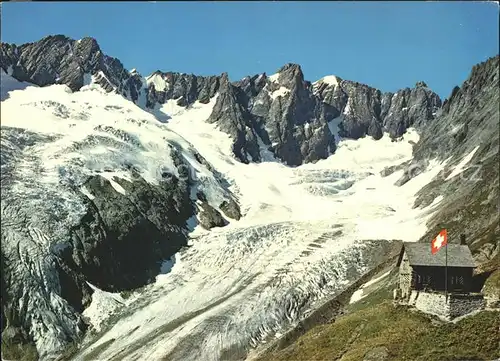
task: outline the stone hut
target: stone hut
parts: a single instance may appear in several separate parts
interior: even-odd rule
[[[426,243],[403,243],[397,265],[399,272],[398,287],[395,291],[394,297],[416,307],[424,312],[436,314],[448,318],[452,318],[469,313],[477,309],[484,308],[484,300],[482,294],[471,294],[472,281],[475,265],[471,252],[466,244],[448,244],[447,255],[444,248],[435,254],[431,254],[431,245]],[[447,285],[448,297],[445,296],[445,279],[447,279]]]
[[[425,291],[445,291],[445,278],[446,250],[442,249],[436,254],[432,255],[430,244],[422,243],[404,243],[397,264],[399,268],[399,288],[401,291],[401,297],[405,298],[410,294],[412,290]],[[468,293],[471,288],[472,280],[475,264],[468,246],[459,244],[448,244],[447,257],[447,267],[448,291],[458,293]]]

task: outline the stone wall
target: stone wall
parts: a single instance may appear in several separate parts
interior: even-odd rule
[[[449,301],[450,305],[449,314],[450,318],[454,318],[465,315],[477,310],[484,309],[486,303],[483,295],[473,294],[475,295],[451,295]]]
[[[402,259],[399,270],[399,283],[400,293],[399,297],[405,299],[409,297],[411,291],[412,267],[410,266],[408,257],[405,251]]]
[[[414,306],[421,311],[429,314],[433,314],[448,319],[453,319],[470,313],[474,311],[484,309],[485,305],[485,301],[483,295],[473,294],[468,295],[450,294],[448,296],[448,300],[447,302],[444,293],[436,293],[417,291],[412,291],[408,304]]]

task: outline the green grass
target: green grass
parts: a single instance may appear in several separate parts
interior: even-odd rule
[[[263,360],[286,361],[314,361],[327,360],[358,361],[363,360],[368,352],[378,347],[384,347],[388,352],[387,361],[431,361],[472,360],[490,360],[500,357],[499,312],[484,311],[453,324],[436,321],[419,312],[414,311],[404,306],[393,305],[391,301],[385,301],[379,304],[352,313],[338,319],[335,323],[316,327],[302,337],[293,345],[272,355],[267,355]]]
[[[393,289],[396,288],[398,275],[398,268],[393,268],[390,274],[370,287],[365,288],[364,292],[368,292],[368,295],[354,303],[346,305],[345,310],[346,313],[352,313],[358,311],[363,310],[374,305],[382,303],[383,301],[392,299],[393,295]],[[379,276],[384,270],[378,274],[373,277]]]

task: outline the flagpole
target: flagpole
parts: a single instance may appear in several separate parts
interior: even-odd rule
[[[445,245],[445,297],[446,303],[448,300],[448,282],[447,278],[448,274],[447,267],[447,242]]]

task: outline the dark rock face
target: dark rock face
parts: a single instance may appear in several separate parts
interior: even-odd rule
[[[102,289],[113,291],[137,288],[151,281],[159,273],[161,261],[168,258],[186,244],[186,237],[183,229],[187,220],[193,213],[188,184],[184,183],[173,176],[156,186],[152,186],[138,177],[131,183],[117,178],[113,179],[128,192],[126,196],[116,192],[107,179],[98,176],[89,178],[84,185],[95,197],[90,203],[81,223],[70,231],[71,244],[63,258],[68,267],[84,275],[87,280]]]
[[[90,77],[107,91],[115,91],[130,99],[146,109],[152,109],[170,100],[175,100],[178,106],[187,107],[197,101],[206,105],[218,92],[216,104],[208,121],[214,123],[234,139],[233,152],[236,158],[244,163],[269,160],[269,154],[292,166],[324,159],[336,150],[336,136],[357,139],[367,135],[379,140],[386,131],[392,138],[398,138],[411,126],[419,127],[433,120],[441,102],[438,96],[429,89],[424,82],[418,82],[413,89],[406,88],[394,94],[381,92],[366,85],[332,76],[327,77],[313,84],[305,80],[300,66],[296,64],[286,64],[271,78],[263,74],[246,77],[239,81],[230,83],[226,74],[205,77],[196,75],[156,71],[145,79],[135,71],[127,72],[120,61],[102,53],[95,39],[87,38],[76,41],[61,35],[47,37],[37,42],[19,46],[1,43],[0,64],[3,70],[19,80],[31,82],[40,86],[55,84],[67,84],[74,92],[90,81]],[[338,118],[338,133],[330,131],[329,122]]]
[[[95,82],[99,84],[107,91],[115,91],[125,96],[129,96],[133,101],[137,101],[140,91],[141,83],[125,69],[119,60],[103,54],[96,40],[92,38],[86,38],[76,41],[62,35],[46,37],[37,42],[25,44],[18,46],[10,44],[2,43],[0,65],[4,71],[20,81],[30,82],[39,86],[43,86],[55,84],[66,84],[71,90],[76,91],[89,82],[91,76],[95,76]]]
[[[204,104],[208,103],[210,99],[214,96],[219,89],[220,85],[220,78],[216,76],[203,77],[190,74],[184,74],[169,72],[165,73],[157,71],[147,78],[148,82],[147,102],[146,106],[150,108],[154,107],[156,103],[162,104],[171,99],[177,100],[178,106],[187,106],[197,101]]]
[[[342,123],[340,123],[341,127],[340,135],[344,137],[356,139],[369,135],[379,140],[382,136],[382,124],[380,115],[381,111],[381,95],[380,91],[365,85],[356,82],[346,81],[341,82],[341,88],[347,96],[347,103],[343,110],[344,117]]]
[[[226,225],[225,221],[221,214],[214,208],[205,202],[201,202],[199,206],[199,211],[198,216],[201,226],[206,229],[210,229],[216,227],[222,227]]]
[[[301,68],[295,64],[288,64],[280,69],[278,76],[271,79],[264,74],[247,77],[240,81],[232,84],[225,80],[228,75],[222,75],[223,79],[215,107],[208,121],[217,124],[219,128],[232,136],[235,141],[233,150],[236,157],[243,162],[262,160],[262,152],[272,152],[275,156],[288,164],[293,166],[327,157],[335,148],[334,138],[329,129],[324,114],[318,114],[317,107],[318,100],[314,97],[310,89],[310,84],[304,80]]]
[[[219,207],[224,214],[228,217],[232,219],[239,220],[241,217],[240,209],[238,205],[233,199],[229,198],[229,200],[223,201],[220,205]]]
[[[217,123],[221,129],[231,135],[235,140],[234,153],[239,160],[247,162],[249,158],[256,162],[262,160],[262,151],[270,152],[287,164],[294,166],[326,158],[336,150],[335,135],[330,129],[329,123],[338,117],[339,137],[357,139],[368,135],[379,140],[385,131],[393,138],[399,138],[410,126],[418,127],[434,119],[437,109],[442,105],[438,95],[429,90],[424,82],[418,82],[415,88],[402,90],[395,94],[382,92],[366,85],[330,76],[312,84],[305,80],[300,66],[296,64],[286,64],[271,78],[263,74],[245,78],[238,82],[233,83],[233,87],[220,87],[220,95],[209,121]]]
[[[255,132],[252,128],[252,119],[248,111],[241,103],[243,96],[240,90],[228,81],[227,74],[223,74],[221,78],[221,86],[219,90],[219,95],[213,111],[207,121],[211,123],[216,123],[221,130],[227,133],[234,139],[233,152],[237,158],[243,162],[247,163],[252,160],[260,160],[260,156]]]
[[[387,98],[385,105],[388,113],[383,119],[384,128],[388,131],[391,136],[398,137],[402,135],[411,126],[419,127],[425,124],[430,120],[434,119],[437,111],[441,105],[441,100],[437,95],[427,88],[424,82],[418,82],[415,88],[411,89],[406,88]]]

